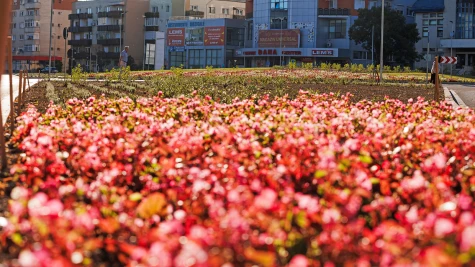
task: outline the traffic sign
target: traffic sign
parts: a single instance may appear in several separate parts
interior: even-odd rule
[[[440,61],[438,62],[445,64],[456,64],[457,62],[457,57],[450,57],[442,56],[441,58],[440,56]]]

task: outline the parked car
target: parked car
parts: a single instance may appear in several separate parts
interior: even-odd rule
[[[39,71],[42,73],[49,73],[49,67],[46,67],[42,69]],[[58,71],[55,67],[51,67],[51,73],[58,73]]]

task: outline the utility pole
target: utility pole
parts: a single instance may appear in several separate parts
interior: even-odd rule
[[[283,21],[284,17],[282,17],[280,18],[281,24],[280,40],[280,53],[279,58],[280,62],[280,66],[282,66],[282,39],[283,35],[282,37],[283,29]]]
[[[428,84],[429,80],[428,82],[428,77],[429,61],[430,57],[429,56],[430,38],[429,36],[430,36],[429,32],[428,31],[427,41],[427,45],[426,60],[426,84]]]
[[[380,59],[380,81],[382,84],[383,80],[383,69],[384,65],[383,58],[384,37],[384,8],[385,4],[384,0],[382,0],[382,5],[381,24],[381,40]]]
[[[144,21],[144,51],[143,66],[142,70],[144,71],[145,67],[145,61],[147,57],[146,48],[146,17],[147,16],[143,15]]]
[[[52,32],[53,14],[53,10],[54,0],[51,0],[50,20],[50,24],[49,26],[50,30],[49,45],[49,59],[48,76],[48,80],[50,79],[51,69],[51,56],[52,38]]]
[[[372,60],[372,64],[374,67],[374,24],[372,27],[372,45],[371,49],[372,53],[372,58],[371,56]]]
[[[450,34],[451,40],[451,51],[450,55],[452,58],[453,54],[453,45],[452,41],[453,43],[454,31],[454,25],[453,21],[450,21],[450,22],[452,25],[452,30]],[[452,79],[452,74],[453,64],[450,64],[450,71],[451,77]]]

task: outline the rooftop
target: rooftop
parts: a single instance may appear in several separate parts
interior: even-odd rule
[[[444,11],[445,7],[444,4],[444,0],[418,0],[413,4],[412,9],[415,13],[438,12]]]

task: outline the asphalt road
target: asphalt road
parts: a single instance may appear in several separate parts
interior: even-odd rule
[[[467,106],[473,109],[475,109],[475,84],[444,84],[449,90],[453,90],[464,102]]]
[[[2,124],[5,124],[6,121],[10,112],[10,89],[9,76],[7,75],[1,75],[0,87],[1,91],[1,104],[2,120]],[[14,99],[18,96],[19,78],[19,77],[14,75],[12,80],[13,84],[13,91]],[[30,79],[30,86],[32,86],[37,83],[38,79]]]

